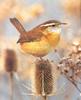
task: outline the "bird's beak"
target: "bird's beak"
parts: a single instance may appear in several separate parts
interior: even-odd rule
[[[67,25],[67,23],[59,23],[59,25]]]

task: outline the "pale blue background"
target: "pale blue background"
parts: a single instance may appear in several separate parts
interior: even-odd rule
[[[66,30],[68,31],[63,30],[62,35],[63,37],[67,39],[67,41],[73,38],[74,37],[74,33],[76,37],[76,34],[75,34],[79,28],[81,27],[80,20],[78,22],[78,20],[73,18],[73,17],[67,15],[61,7],[61,1],[64,1],[62,0],[27,0],[27,4],[31,5],[32,4],[36,2],[41,3],[44,5],[45,9],[45,13],[43,14],[32,22],[30,23],[25,24],[25,27],[28,29],[32,29],[30,28],[34,27],[40,23],[49,19],[55,19],[63,21],[66,19],[70,20],[68,21],[71,22],[71,26]],[[53,97],[49,97],[49,100],[81,100],[80,95],[79,97],[79,92],[75,89],[71,83],[67,81],[66,83],[68,84],[65,86],[65,92],[61,94],[57,94],[59,95]],[[0,84],[1,88],[0,86],[0,100],[9,100],[9,78],[7,74],[8,73],[3,73],[5,74],[1,74],[0,81],[1,81]],[[8,18],[6,21],[7,22],[1,23],[0,27],[1,26],[3,28],[5,28],[6,37],[7,35],[10,40],[13,36],[17,36],[18,38],[18,32],[14,29],[12,25],[10,23]],[[20,91],[19,93],[18,90],[15,85],[15,91],[17,92],[14,96],[14,100],[32,100],[31,97],[24,96],[24,97],[20,95]],[[50,53],[49,57],[52,61],[53,59],[54,61],[54,57],[58,56],[56,55],[53,56],[52,53]],[[67,95],[69,96],[69,99],[65,99],[64,96]],[[24,0],[22,1],[26,2],[26,0]],[[71,33],[69,32],[71,29]],[[56,60],[58,60],[58,58],[55,59]],[[80,99],[77,99],[78,98]]]

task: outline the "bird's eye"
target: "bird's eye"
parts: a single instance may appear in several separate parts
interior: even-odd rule
[[[55,25],[52,25],[52,27],[55,27]]]

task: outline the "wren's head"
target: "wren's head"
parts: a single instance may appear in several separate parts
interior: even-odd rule
[[[42,28],[40,29],[43,29],[44,34],[47,35],[48,31],[49,33],[58,34],[61,32],[61,25],[65,25],[67,23],[62,23],[56,20],[51,20],[47,21],[44,23],[38,26]]]
[[[40,25],[40,27],[43,31],[42,32],[46,37],[50,44],[50,45],[54,47],[59,43],[61,30],[61,26],[62,24],[66,24],[67,23],[62,23],[58,21],[54,20],[49,20],[51,21],[48,21]]]

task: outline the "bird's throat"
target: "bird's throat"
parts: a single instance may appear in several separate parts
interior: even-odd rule
[[[51,46],[55,47],[59,42],[60,38],[60,33],[56,33],[52,34],[53,33],[49,34],[45,37],[48,39],[48,40]]]

